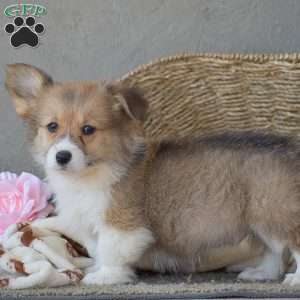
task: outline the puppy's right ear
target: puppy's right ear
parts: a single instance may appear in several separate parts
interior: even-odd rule
[[[38,97],[40,93],[45,87],[53,84],[51,77],[41,70],[35,67],[29,65],[23,64],[13,64],[7,66],[6,72],[6,76],[5,85],[10,95],[15,106],[16,111],[21,117],[25,118],[30,114],[30,109],[33,105],[35,101]]]

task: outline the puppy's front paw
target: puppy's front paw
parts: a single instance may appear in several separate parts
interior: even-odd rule
[[[287,273],[283,282],[284,286],[285,285],[293,286],[300,285],[300,274],[292,273],[288,274]]]
[[[86,285],[102,285],[121,284],[128,283],[132,282],[135,277],[134,273],[131,269],[127,268],[113,267],[102,267],[99,271],[91,273],[89,273],[83,278],[82,283]]]

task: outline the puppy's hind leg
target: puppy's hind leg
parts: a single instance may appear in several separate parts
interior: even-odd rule
[[[230,264],[226,264],[226,272],[232,272],[239,273],[250,267],[257,267],[261,262],[264,256],[266,249],[265,243],[263,243],[259,238],[249,235],[238,245],[237,251],[233,253],[235,258]]]
[[[264,243],[266,244],[267,248],[262,259],[260,264],[255,267],[251,267],[247,268],[242,272],[238,275],[238,279],[252,281],[256,281],[275,280],[279,279],[283,274],[285,270],[284,271],[283,255],[284,245],[276,240],[270,238],[263,234],[259,233],[259,235]]]
[[[264,257],[264,255],[260,255],[260,256],[255,257],[240,263],[230,265],[227,267],[226,268],[226,272],[240,273],[241,272],[245,270],[250,268],[254,268],[261,264],[262,260]]]
[[[285,279],[282,284],[286,284],[292,286],[296,285],[300,286],[300,223],[298,226],[294,226],[287,231],[286,234],[289,249],[294,259],[296,267],[296,271],[293,273],[286,274]],[[295,220],[298,221],[298,215],[299,217],[298,211]]]
[[[290,273],[285,276],[285,281],[284,279],[283,284],[286,284],[291,286],[300,285],[300,252],[299,250],[297,251],[292,251],[293,256],[296,262],[296,269],[295,273]]]

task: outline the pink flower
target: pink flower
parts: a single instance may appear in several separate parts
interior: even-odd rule
[[[36,219],[36,218],[45,217],[53,210],[53,206],[46,201],[51,197],[51,195],[45,183],[35,176],[25,172],[18,176],[16,174],[8,172],[2,172],[0,175],[0,234],[1,236],[9,225],[21,222],[32,221]]]

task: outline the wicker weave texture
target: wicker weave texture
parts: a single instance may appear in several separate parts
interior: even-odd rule
[[[140,67],[134,71],[124,76],[121,81],[141,88],[150,103],[150,107],[145,125],[147,135],[156,138],[195,136],[214,133],[229,130],[265,130],[287,134],[300,135],[300,55],[296,54],[274,55],[240,55],[196,54],[190,55],[186,54],[162,59]]]

